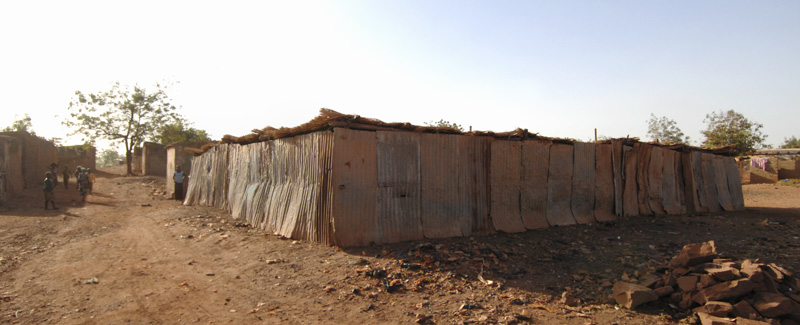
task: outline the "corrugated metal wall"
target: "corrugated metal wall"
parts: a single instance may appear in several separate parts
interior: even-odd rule
[[[362,131],[343,128],[246,145],[222,144],[194,159],[185,204],[209,205],[228,210],[233,216],[266,231],[293,238],[347,247],[410,240],[464,236],[497,232],[517,232],[551,226],[614,220],[621,216],[657,215],[744,209],[739,172],[733,158],[698,152],[679,152],[642,143],[629,146],[617,141],[607,144],[577,143],[556,143],[546,140],[505,140],[488,137],[389,131]]]
[[[230,144],[221,144],[194,159],[185,204],[213,206],[230,211],[233,217],[266,231],[292,238],[321,242],[331,242],[330,209],[330,186],[331,154],[333,139],[331,132],[319,132],[300,136],[246,145]]]

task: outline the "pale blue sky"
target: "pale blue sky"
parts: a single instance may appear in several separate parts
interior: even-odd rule
[[[162,80],[178,82],[167,91],[185,116],[217,139],[225,134],[246,135],[252,128],[294,126],[315,117],[321,107],[391,122],[416,123],[445,119],[480,130],[506,131],[521,127],[545,136],[591,140],[595,127],[602,136],[646,138],[646,122],[651,113],[673,119],[695,144],[701,143],[704,115],[714,111],[733,109],[762,124],[769,144],[778,145],[787,137],[800,135],[800,1],[223,1],[75,1],[13,2],[0,2],[0,108],[0,127],[9,125],[17,117],[29,112],[36,132],[47,137],[62,136],[66,132],[60,125],[74,90],[89,92],[104,90],[114,81],[146,87]]]

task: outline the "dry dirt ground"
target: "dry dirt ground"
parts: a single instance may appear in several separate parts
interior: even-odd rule
[[[662,303],[649,303],[633,311],[618,307],[608,298],[612,283],[622,278],[636,278],[675,256],[684,244],[714,240],[721,256],[775,262],[795,272],[800,271],[800,186],[746,185],[744,189],[747,211],[693,216],[639,217],[612,223],[550,228],[523,233],[413,242],[346,249],[280,238],[238,223],[221,210],[183,205],[162,196],[163,179],[148,177],[120,177],[117,169],[100,170],[94,192],[84,205],[78,202],[77,190],[59,187],[55,197],[60,210],[44,211],[41,190],[34,189],[0,207],[0,321],[8,323],[110,324],[215,323],[357,324],[404,323],[656,324],[691,323],[697,320]],[[561,301],[565,292],[581,301],[574,308]]]

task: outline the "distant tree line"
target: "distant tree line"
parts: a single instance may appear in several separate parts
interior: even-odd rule
[[[710,147],[733,146],[733,151],[737,156],[751,154],[757,149],[772,147],[765,143],[767,136],[761,130],[764,126],[760,123],[751,121],[741,114],[732,110],[708,113],[704,120],[706,128],[700,132],[705,136],[701,146]],[[690,139],[683,134],[675,121],[666,117],[657,117],[652,113],[648,122],[648,137],[654,141],[664,142],[689,143]],[[782,148],[792,146],[797,147],[797,139],[793,137],[786,140]]]

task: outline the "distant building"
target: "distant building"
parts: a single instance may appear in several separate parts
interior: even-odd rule
[[[800,149],[795,148],[791,149],[762,149],[747,157],[740,158],[738,162],[743,184],[770,183],[775,183],[783,179],[800,179]]]

